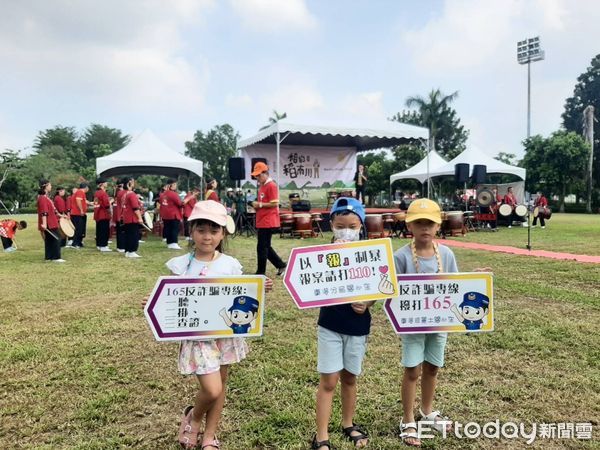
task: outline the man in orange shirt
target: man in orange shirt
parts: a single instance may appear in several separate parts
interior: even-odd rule
[[[89,190],[88,183],[81,183],[78,190],[73,195],[71,199],[71,219],[75,228],[72,245],[75,248],[83,248],[83,239],[85,235],[86,227],[87,210],[88,202],[86,195]]]
[[[251,175],[257,179],[259,185],[257,201],[252,202],[252,205],[256,211],[257,247],[257,275],[265,275],[266,270],[267,260],[271,262],[278,270],[277,275],[282,275],[286,267],[286,263],[282,261],[271,245],[272,234],[280,227],[279,206],[279,194],[277,185],[269,176],[269,168],[264,162],[257,162],[254,166]]]

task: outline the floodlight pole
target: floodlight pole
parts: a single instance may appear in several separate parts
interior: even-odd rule
[[[530,139],[531,129],[531,76],[530,74],[531,62],[539,61],[545,59],[545,54],[543,50],[541,50],[539,36],[526,39],[517,43],[517,59],[519,64],[527,64],[527,139]],[[527,210],[527,222],[528,228],[527,249],[531,251],[531,211],[530,198],[528,199]]]

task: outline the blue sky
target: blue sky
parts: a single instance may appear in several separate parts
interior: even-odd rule
[[[600,4],[593,0],[520,0],[354,1],[274,0],[107,0],[102,2],[59,0],[49,2],[0,0],[0,148],[30,148],[38,131],[59,124],[83,128],[94,122],[104,124],[134,135],[148,127],[179,152],[197,129],[208,130],[217,124],[229,123],[246,138],[266,122],[273,109],[287,112],[290,122],[320,125],[366,124],[383,120],[404,109],[405,97],[425,94],[434,87],[446,93],[460,91],[454,106],[471,135],[468,143],[494,156],[501,151],[522,155],[521,142],[526,132],[526,68],[516,63],[516,41],[539,34],[547,60],[532,65],[532,132],[546,135],[559,128],[565,98],[571,95],[577,76],[587,68],[592,57],[600,52]]]

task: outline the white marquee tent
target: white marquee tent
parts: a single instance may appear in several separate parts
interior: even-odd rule
[[[418,163],[405,171],[394,174],[390,176],[390,185],[395,181],[403,179],[415,179],[422,183],[424,183],[427,179],[427,156]],[[429,171],[430,175],[441,167],[447,164],[447,161],[443,158],[434,150],[429,155]]]
[[[495,159],[491,156],[474,147],[470,147],[446,164],[431,172],[431,177],[454,175],[455,171],[455,165],[461,163],[470,164],[470,169],[472,173],[474,165],[485,165],[487,174],[511,174],[516,176],[525,181],[526,173],[526,169],[507,164]]]
[[[190,158],[172,149],[165,144],[151,130],[145,130],[127,145],[121,149],[111,154],[96,160],[96,171],[99,176],[133,175],[150,174],[169,176],[176,176],[182,174],[195,174],[202,178],[203,174],[203,165],[202,161]]]

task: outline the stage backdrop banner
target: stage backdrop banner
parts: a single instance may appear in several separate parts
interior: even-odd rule
[[[321,188],[341,188],[354,186],[354,177],[356,170],[356,148],[352,147],[290,146],[280,145],[280,157],[281,165],[279,186],[284,189]],[[256,144],[242,149],[242,156],[245,160],[247,181],[251,181],[250,173],[252,172],[251,163],[252,158],[266,158],[271,177],[277,178],[276,146],[267,144]]]

